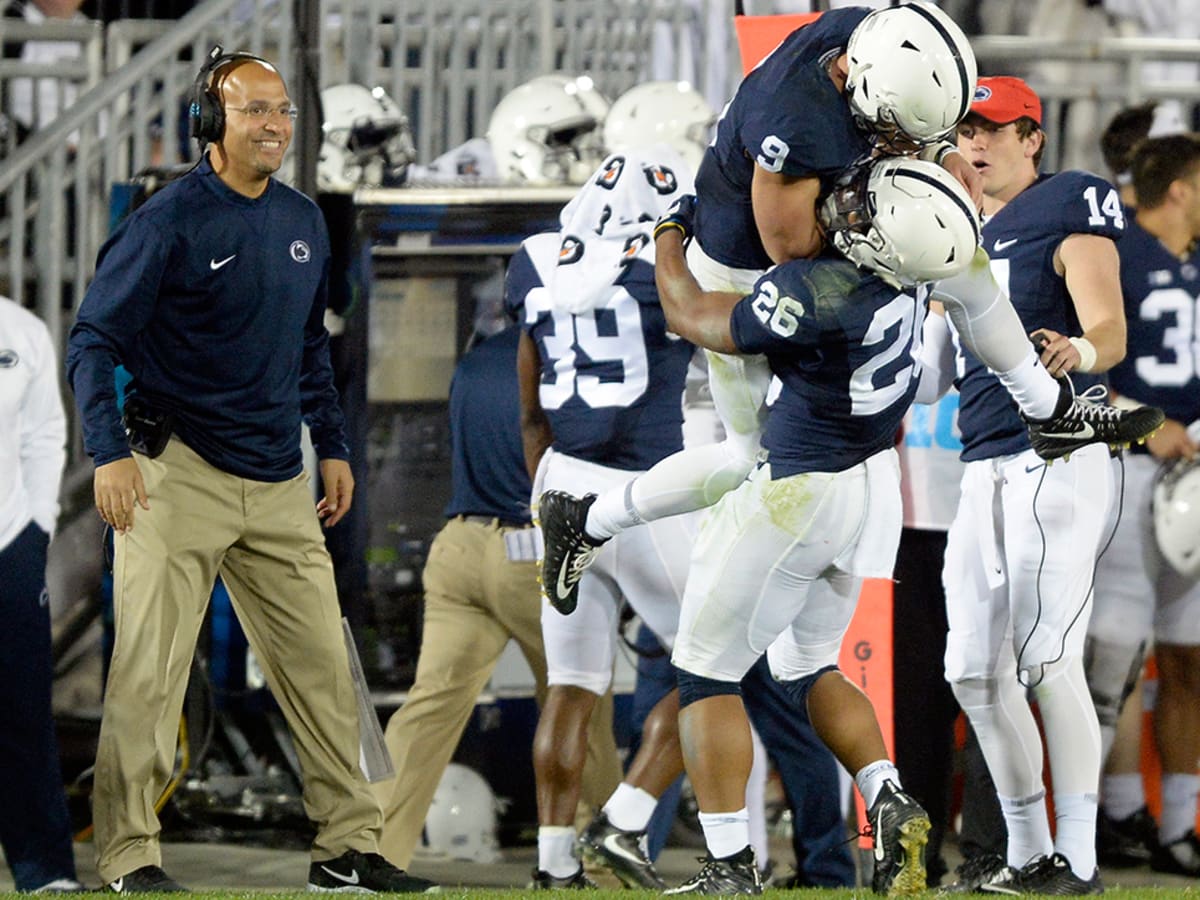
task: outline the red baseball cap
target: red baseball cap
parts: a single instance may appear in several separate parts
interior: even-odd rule
[[[978,78],[970,111],[998,125],[1005,125],[1024,117],[1032,118],[1040,127],[1042,114],[1041,102],[1037,94],[1021,78],[1004,76]]]

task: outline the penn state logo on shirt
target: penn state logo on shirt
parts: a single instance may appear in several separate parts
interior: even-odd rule
[[[558,265],[570,265],[580,260],[584,253],[584,247],[583,242],[576,237],[571,235],[566,235],[563,239],[559,252]]]
[[[973,98],[973,103],[983,102],[989,99],[992,95],[992,89],[984,84],[976,87]]]
[[[14,349],[0,349],[0,368],[14,368],[19,362],[19,355]]]
[[[674,172],[666,167],[654,164],[642,167],[647,181],[658,193],[663,195],[670,194],[676,191],[678,187],[678,181]]]
[[[595,184],[603,188],[611,190],[615,187],[621,176],[625,163],[625,158],[621,156],[614,156],[609,160],[601,171],[597,176]]]
[[[292,242],[289,248],[289,252],[293,260],[299,263],[306,263],[311,260],[312,253],[307,243],[302,240],[297,240]]]

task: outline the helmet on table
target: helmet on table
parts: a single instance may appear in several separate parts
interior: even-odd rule
[[[548,75],[535,78],[510,91],[497,105],[489,121],[487,138],[492,147],[500,178],[510,182],[540,185],[551,184],[581,184],[605,157],[601,126],[609,105],[587,77],[573,78],[561,75]]]
[[[369,89],[359,84],[347,83],[327,87],[321,93],[324,121],[322,126],[323,138],[317,169],[318,188],[330,192],[351,192],[359,186],[381,186],[402,184],[408,166],[416,156],[407,118],[392,98],[380,87]]]
[[[608,152],[618,152],[635,147],[664,143],[680,154],[694,174],[710,141],[712,128],[718,116],[702,95],[686,81],[654,81],[638,85],[625,92],[614,102],[605,121],[604,136]]]

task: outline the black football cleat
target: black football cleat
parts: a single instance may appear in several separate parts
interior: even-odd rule
[[[666,886],[648,856],[645,831],[622,831],[611,824],[603,810],[592,821],[582,833],[579,840],[581,851],[588,860],[611,871],[627,888],[641,888],[662,891]]]
[[[1022,416],[1029,433],[1031,445],[1038,456],[1047,461],[1068,457],[1072,452],[1090,444],[1103,443],[1115,451],[1140,443],[1160,428],[1165,420],[1163,411],[1155,407],[1144,406],[1131,409],[1123,409],[1103,403],[1108,391],[1101,385],[1094,385],[1077,396],[1069,378],[1059,378],[1060,398],[1054,414],[1049,419],[1039,420]]]
[[[1082,879],[1074,873],[1067,858],[1060,853],[1055,853],[1049,856],[1039,856],[1022,868],[1018,876],[1018,884],[1022,894],[1061,895],[1077,895],[1100,894],[1104,892],[1099,870],[1095,869],[1089,879]]]
[[[579,870],[571,876],[561,877],[554,876],[545,871],[534,868],[533,879],[529,887],[534,890],[577,890],[596,889],[597,885],[588,878],[581,865]]]
[[[605,541],[598,541],[587,535],[585,528],[588,510],[597,497],[591,493],[580,499],[564,492],[551,490],[540,495],[538,517],[543,536],[544,550],[541,572],[542,587],[549,601],[556,610],[565,615],[574,611],[578,602],[578,585],[580,579]]]
[[[677,887],[664,891],[668,895],[759,895],[764,891],[753,848],[748,846],[732,856],[714,859],[710,854],[701,859],[704,864],[698,874]]]
[[[892,896],[917,894],[926,891],[925,850],[931,823],[927,813],[913,798],[898,788],[890,779],[884,785],[867,815],[874,841],[874,869],[872,877],[872,890],[876,893]]]

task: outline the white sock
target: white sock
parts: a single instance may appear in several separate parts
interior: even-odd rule
[[[657,798],[641,789],[622,781],[602,808],[612,826],[621,830],[639,832],[645,830],[653,814],[657,804]]]
[[[725,858],[733,855],[750,845],[749,830],[749,811],[744,807],[736,812],[710,813],[699,812],[699,818],[708,851],[713,858]]]
[[[1025,415],[1033,419],[1043,420],[1049,418],[1053,415],[1059,401],[1061,390],[1059,383],[1049,373],[1040,362],[1036,352],[1030,343],[1025,357],[1018,366],[1007,371],[996,373],[998,379],[1009,392]]]
[[[633,506],[631,496],[636,478],[623,485],[607,489],[599,494],[588,511],[585,529],[588,535],[598,540],[606,540],[627,529],[647,522]]]
[[[1159,834],[1160,842],[1165,845],[1179,840],[1195,827],[1197,811],[1197,798],[1200,791],[1200,775],[1183,773],[1164,773],[1161,780],[1162,807],[1159,825]]]
[[[1090,879],[1096,870],[1095,836],[1096,832],[1097,799],[1095,794],[1065,794],[1055,791],[1054,800],[1056,827],[1054,842],[1055,851],[1067,858],[1075,875],[1084,880]]]
[[[1103,776],[1101,793],[1103,810],[1111,818],[1118,821],[1128,818],[1146,806],[1143,778],[1141,772],[1135,773],[1122,773]]]
[[[751,726],[751,735],[753,750],[753,760],[746,787],[746,806],[749,818],[750,845],[755,849],[756,861],[760,869],[769,864],[770,850],[766,822],[765,793],[770,761],[765,747],[755,729]]]
[[[539,826],[537,839],[538,847],[538,868],[556,878],[568,878],[580,870],[580,864],[575,855],[576,832],[572,826]]]
[[[1007,827],[1008,837],[1007,863],[1019,869],[1036,856],[1042,855],[1049,856],[1054,852],[1054,843],[1051,836],[1045,800],[1045,793],[1044,790],[1027,797],[1016,797],[998,796]]]
[[[885,782],[890,780],[898,789],[901,785],[899,774],[893,762],[887,759],[882,759],[869,764],[858,771],[854,776],[856,784],[863,798],[865,805],[868,810],[873,806]]]

